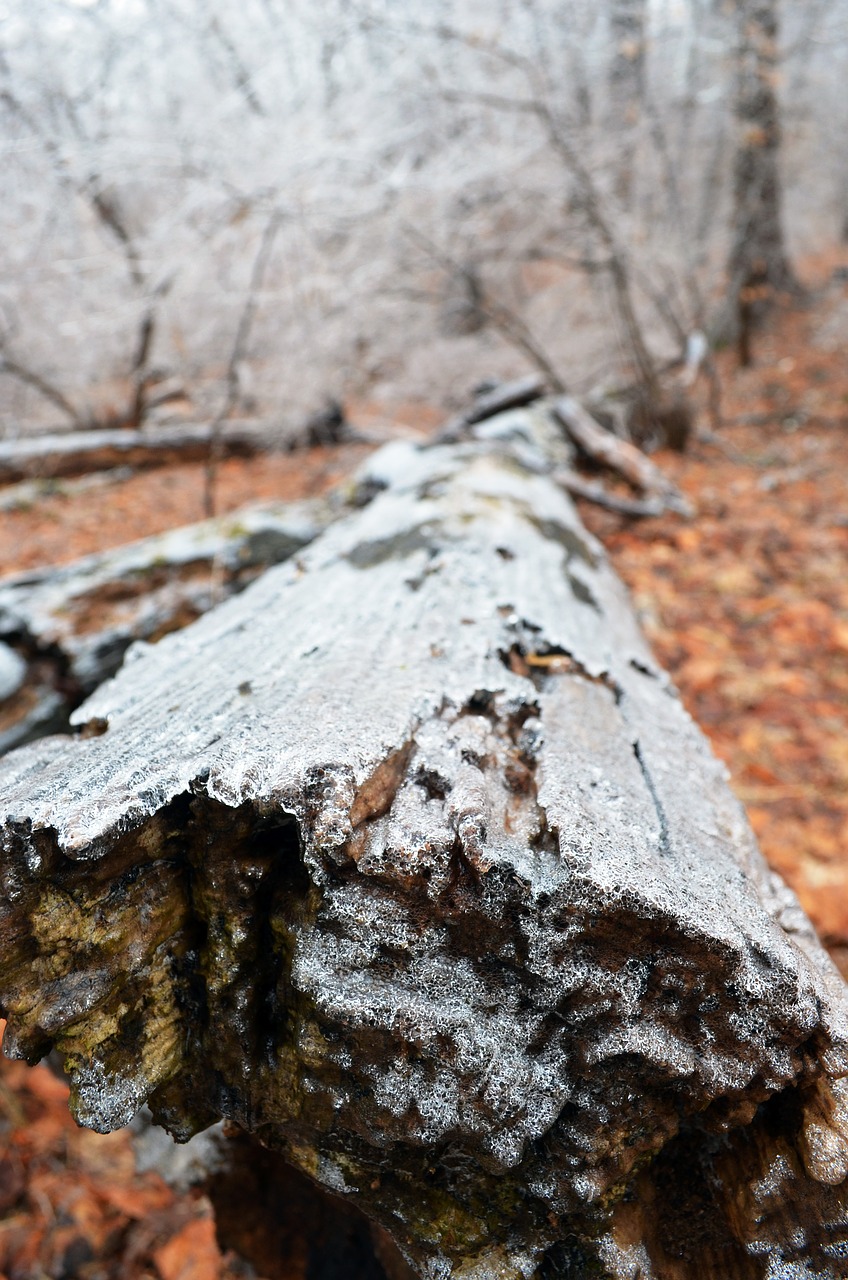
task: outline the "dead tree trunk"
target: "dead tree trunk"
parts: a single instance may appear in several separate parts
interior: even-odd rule
[[[510,1280],[561,1274],[696,1280],[841,1273],[848,1236],[848,1015],[845,989],[790,892],[767,869],[721,768],[644,644],[622,587],[547,471],[564,461],[548,415],[540,408],[507,414],[487,439],[422,450],[395,444],[369,463],[377,497],[237,597],[135,659],[76,713],[98,736],[50,739],[8,756],[0,768],[4,841],[0,984],[8,1053],[35,1061],[54,1043],[65,1056],[77,1119],[101,1131],[124,1124],[146,1100],[159,1121],[184,1137],[225,1115],[384,1224],[422,1276]]]

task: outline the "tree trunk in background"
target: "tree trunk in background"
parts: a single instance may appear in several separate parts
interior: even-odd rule
[[[610,121],[615,130],[618,152],[618,176],[616,186],[618,196],[625,203],[629,203],[633,189],[635,129],[641,114],[644,92],[646,0],[610,0],[610,30],[612,46],[612,57],[609,69]]]
[[[734,307],[740,360],[743,365],[750,362],[750,337],[755,324],[762,319],[777,291],[795,285],[786,249],[782,216],[782,191],[779,166],[781,132],[779,105],[776,90],[778,54],[778,13],[776,0],[738,0],[734,114],[738,136],[733,175],[734,213],[733,241],[729,257],[730,303]]]

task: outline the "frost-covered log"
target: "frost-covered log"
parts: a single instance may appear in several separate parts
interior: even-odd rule
[[[593,461],[620,473],[638,490],[643,491],[647,497],[657,503],[660,511],[665,509],[676,510],[683,514],[692,515],[691,508],[669,479],[651,460],[647,455],[627,440],[622,439],[605,430],[577,400],[569,396],[563,396],[555,401],[553,411],[581,452]]]
[[[385,1225],[423,1277],[501,1278],[603,1275],[648,1280],[842,1276],[848,1239],[848,1026],[845,991],[791,893],[766,867],[723,772],[642,640],[625,592],[565,496],[543,473],[563,460],[542,408],[507,414],[481,440],[424,450],[395,444],[371,460],[373,500],[235,598],[134,658],[75,715],[98,736],[49,739],[8,756],[0,768],[4,840],[0,1003],[9,1020],[5,1051],[34,1061],[54,1043],[66,1057],[76,1118],[100,1131],[125,1124],[146,1101],[157,1119],[183,1138],[226,1116]]]
[[[339,494],[334,499],[258,504],[223,517],[176,529],[82,558],[71,563],[0,578],[0,753],[66,726],[71,711],[101,683],[115,673],[129,645],[138,639],[151,641],[188,624],[228,596],[246,587],[262,570],[283,561],[313,540],[344,506]],[[19,678],[10,683],[2,677],[12,658]]]
[[[121,429],[80,431],[36,436],[0,441],[0,485],[33,479],[70,476],[127,465],[142,468],[204,459],[208,455],[211,430],[209,424],[185,424],[177,427],[165,427],[148,430]],[[251,456],[268,448],[268,436],[254,424],[224,423],[220,430],[220,447],[225,455]]]

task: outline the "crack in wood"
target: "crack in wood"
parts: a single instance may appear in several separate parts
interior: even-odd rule
[[[668,856],[672,850],[668,819],[663,805],[646,762],[638,739],[633,742],[633,752],[655,809],[659,826],[659,849],[662,855]]]

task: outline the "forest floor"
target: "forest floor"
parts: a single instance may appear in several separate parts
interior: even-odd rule
[[[697,513],[689,521],[673,515],[635,523],[581,503],[582,518],[604,543],[635,601],[644,629],[691,711],[728,767],[732,786],[745,804],[767,859],[794,888],[848,978],[848,465],[848,284],[838,279],[819,286],[814,299],[782,307],[756,346],[754,367],[740,371],[731,351],[720,355],[726,422],[717,434],[702,433],[685,455],[662,453],[654,457],[688,496]],[[175,1195],[155,1173],[136,1174],[128,1133],[100,1136],[78,1130],[67,1115],[65,1086],[48,1071],[3,1061],[0,1071],[0,1280],[206,1280],[258,1274],[245,1259],[219,1246],[211,1204],[203,1195]],[[0,511],[0,565],[5,572],[63,560],[202,517],[203,468],[190,465],[135,474],[83,493],[57,484],[30,506]],[[349,471],[364,452],[361,445],[222,464],[217,503],[222,512],[261,498],[296,498],[321,492]],[[272,1280],[306,1276],[308,1251],[298,1247],[258,1273]]]

